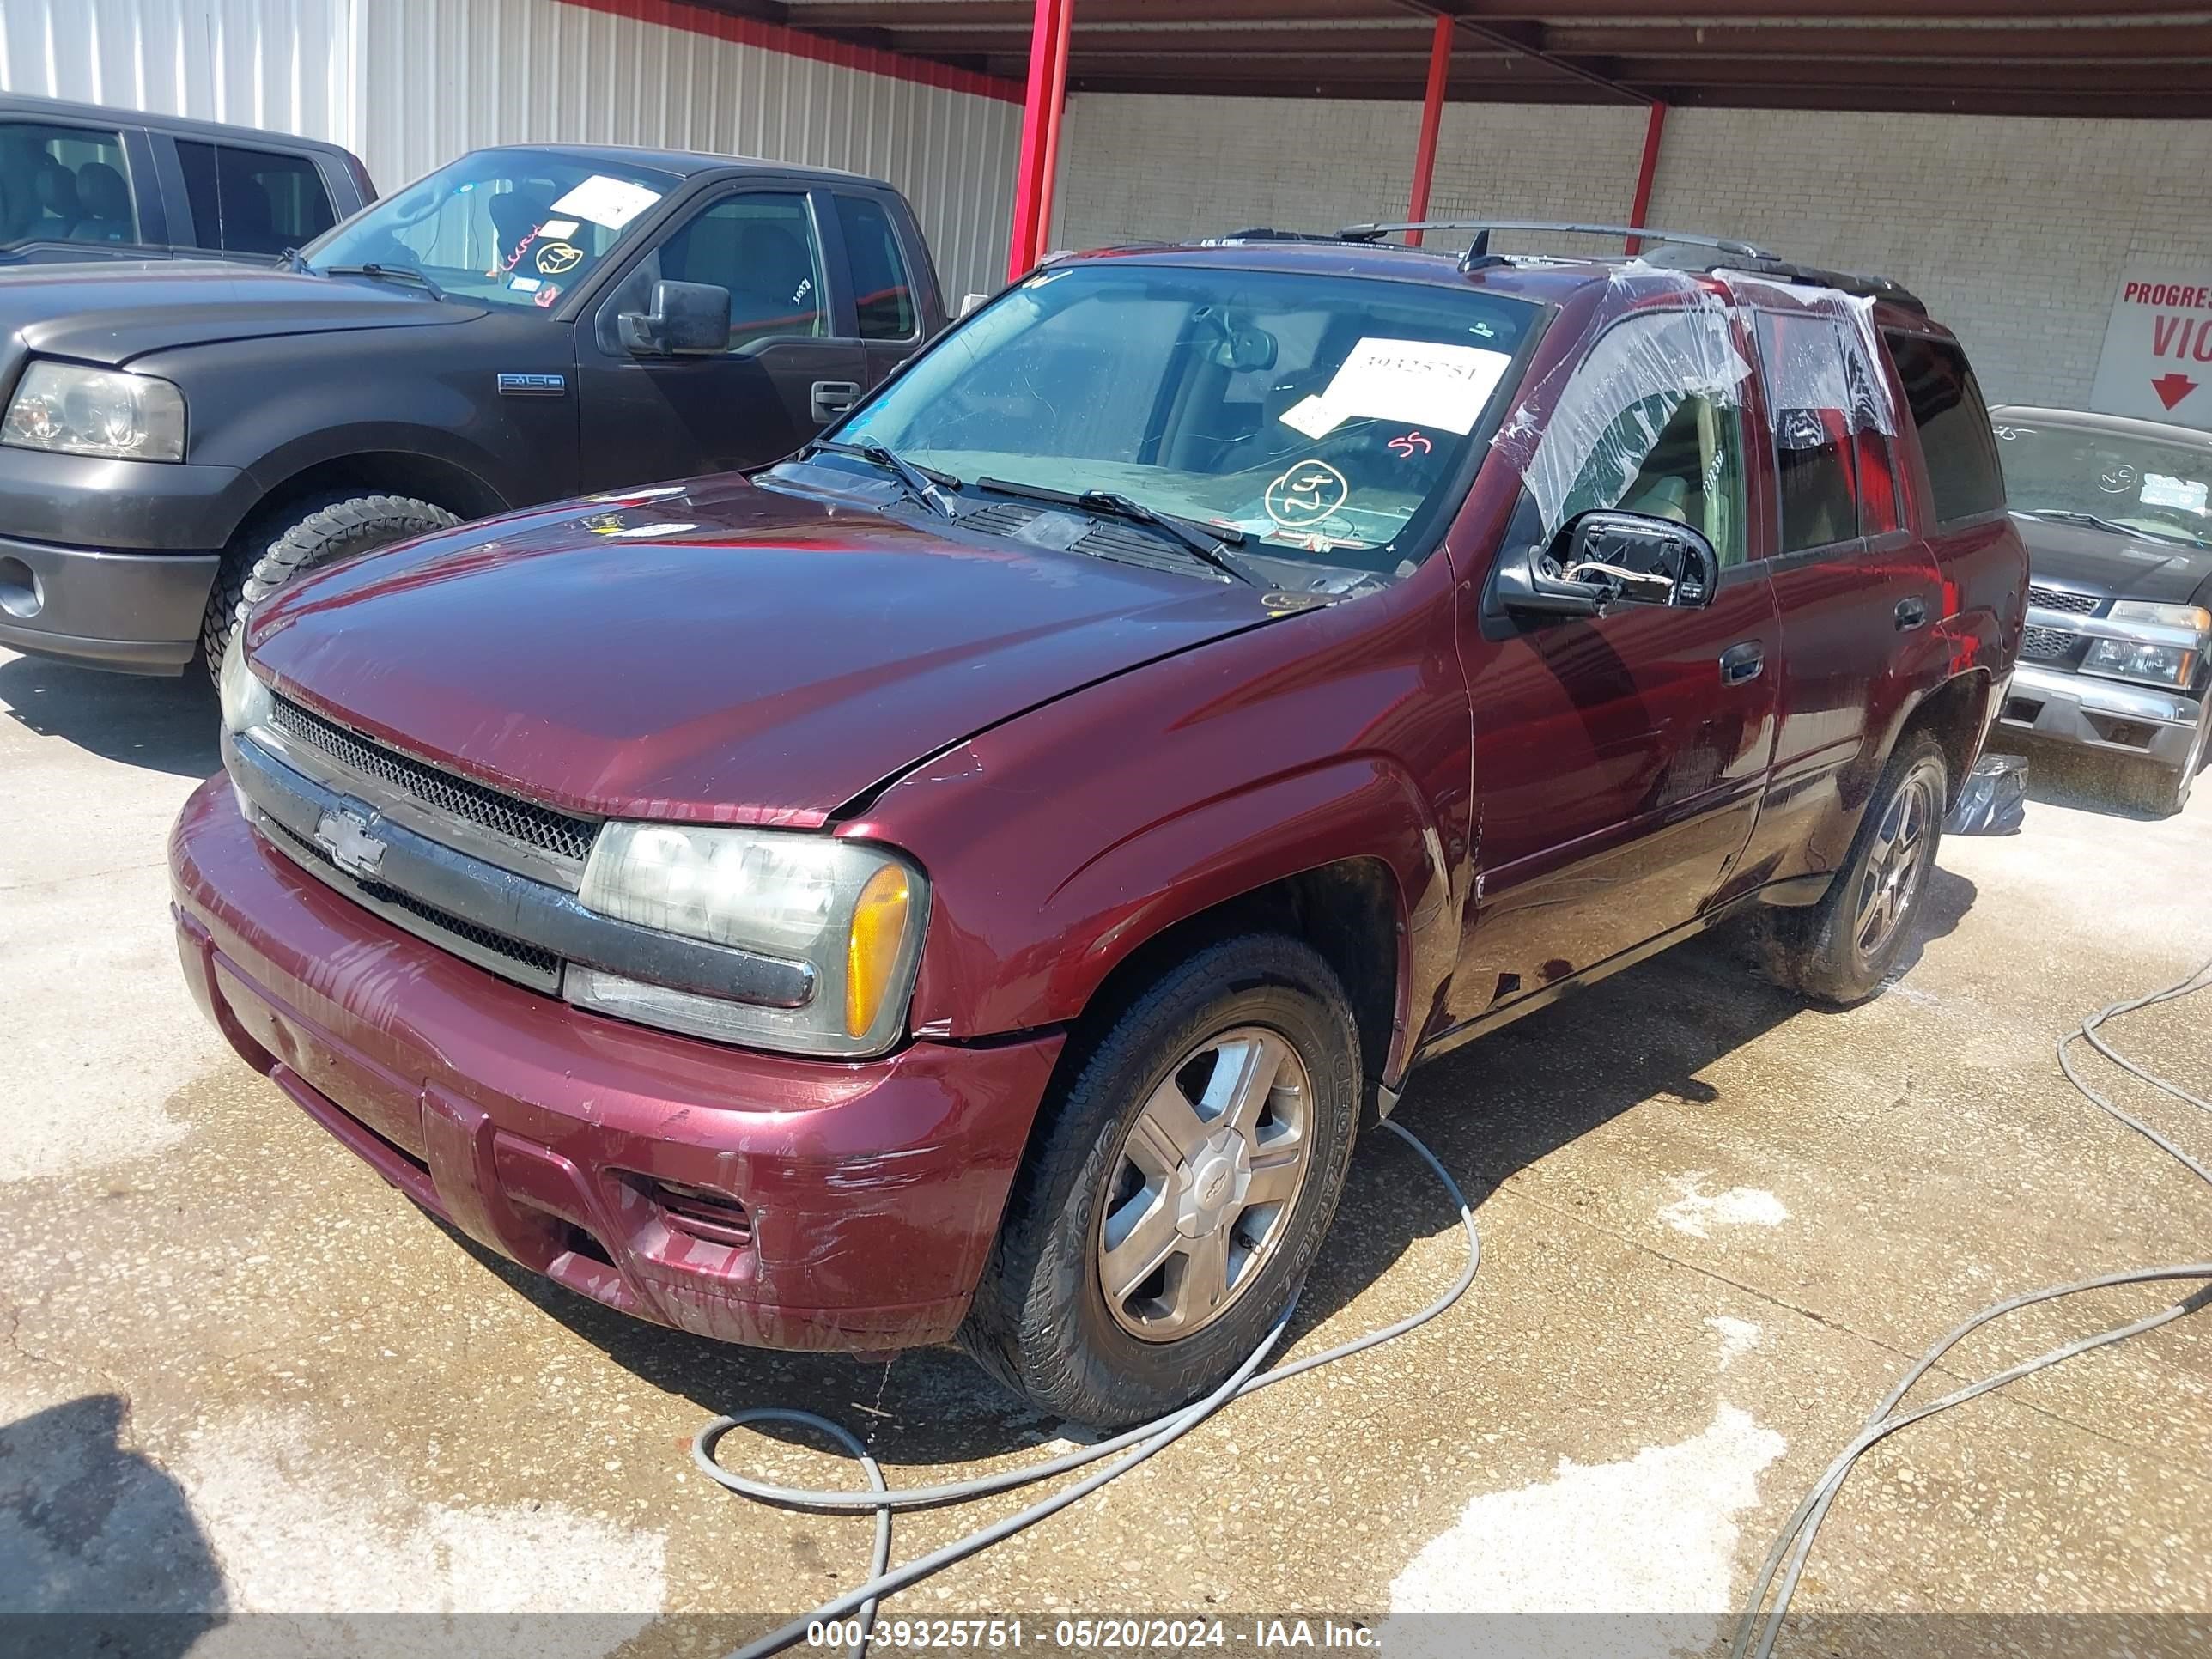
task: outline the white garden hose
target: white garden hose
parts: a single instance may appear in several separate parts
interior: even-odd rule
[[[1456,1183],[1426,1146],[1393,1120],[1382,1122],[1427,1164],[1457,1207],[1468,1241],[1468,1261],[1455,1281],[1427,1307],[1392,1324],[1262,1373],[1259,1368],[1284,1337],[1296,1308],[1296,1294],[1257,1347],[1213,1392],[1175,1413],[1036,1465],[927,1487],[890,1489],[873,1455],[849,1430],[813,1413],[783,1407],[755,1407],[714,1419],[702,1428],[692,1444],[694,1460],[704,1474],[731,1491],[762,1504],[807,1510],[876,1514],[877,1522],[869,1579],[740,1650],[735,1659],[758,1659],[804,1640],[811,1626],[857,1613],[861,1634],[852,1648],[853,1659],[865,1656],[878,1601],[1057,1513],[1152,1456],[1236,1399],[1366,1351],[1407,1334],[1448,1310],[1472,1286],[1480,1263],[1480,1239],[1474,1217]],[[724,1436],[737,1427],[766,1421],[802,1425],[827,1435],[859,1463],[869,1483],[866,1490],[822,1491],[773,1485],[732,1472],[718,1463],[714,1454]],[[894,1570],[889,1563],[894,1511],[956,1504],[1066,1474],[1120,1452],[1126,1455],[1046,1498]]]

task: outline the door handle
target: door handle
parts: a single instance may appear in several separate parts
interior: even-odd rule
[[[823,380],[811,383],[811,411],[817,421],[823,422],[849,411],[858,400],[860,388],[856,382]]]
[[[1928,620],[1927,607],[1923,600],[1916,598],[1899,600],[1894,610],[1895,628],[1899,631],[1911,631],[1924,626]]]
[[[1722,653],[1719,659],[1722,682],[1725,686],[1746,684],[1756,678],[1764,672],[1764,647],[1759,641],[1740,642],[1729,647]]]

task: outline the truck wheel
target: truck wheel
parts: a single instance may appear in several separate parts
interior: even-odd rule
[[[2197,772],[2203,767],[2209,732],[2212,732],[2212,714],[2198,724],[2190,752],[2179,769],[2147,761],[2125,763],[2118,780],[2118,794],[2122,804],[2164,817],[2179,813],[2187,805]]]
[[[231,634],[252,605],[285,586],[302,571],[461,522],[457,516],[426,501],[397,495],[337,494],[303,501],[248,526],[226,551],[202,622],[202,647],[210,673],[217,673]]]
[[[1305,944],[1260,933],[1232,939],[1201,950],[1135,996],[1073,1061],[1042,1110],[960,1341],[984,1368],[1043,1411],[1089,1425],[1115,1427],[1170,1413],[1219,1384],[1259,1344],[1309,1270],[1335,1212],[1356,1133],[1363,1086],[1358,1030],[1347,997],[1331,968]]]
[[[1768,972],[1780,983],[1816,1000],[1836,1005],[1856,1003],[1875,994],[1911,936],[1929,871],[1933,867],[1947,809],[1948,772],[1942,746],[1927,732],[1909,734],[1889,760],[1844,863],[1820,902],[1802,909],[1777,909],[1769,913],[1765,952]]]

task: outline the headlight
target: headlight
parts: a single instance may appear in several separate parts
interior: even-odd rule
[[[564,978],[567,999],[579,1006],[709,1038],[823,1055],[872,1055],[892,1046],[902,1029],[917,965],[928,902],[926,879],[904,860],[880,848],[812,833],[613,823],[601,829],[578,894],[585,907],[619,920],[811,966],[815,994],[799,1008],[778,1008],[667,989],[572,963]]]
[[[2114,605],[2108,619],[2113,623],[2180,630],[2196,638],[2195,645],[2108,639],[2097,640],[2083,664],[2085,672],[2162,685],[2186,686],[2192,678],[2200,658],[2203,637],[2212,630],[2212,613],[2201,607],[2182,604],[2122,601]]]
[[[54,362],[36,362],[26,370],[0,422],[0,443],[68,454],[173,462],[183,460],[186,412],[182,394],[173,384],[154,377]]]
[[[246,630],[242,623],[234,627],[219,672],[219,694],[223,726],[233,734],[246,732],[264,723],[271,712],[273,696],[269,687],[252,672],[245,659],[243,641]]]

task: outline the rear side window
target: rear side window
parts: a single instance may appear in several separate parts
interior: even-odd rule
[[[106,244],[133,243],[140,240],[136,209],[119,133],[116,131],[10,121],[0,123],[0,246],[40,240]]]
[[[858,332],[863,339],[908,340],[916,332],[916,311],[911,281],[890,218],[880,203],[870,198],[838,195],[835,201],[850,262],[858,317]]]
[[[337,219],[328,192],[314,164],[303,156],[180,139],[176,145],[195,224],[197,246],[235,253],[274,255],[309,242],[331,228]]]
[[[1856,463],[1860,447],[1852,428],[1846,355],[1834,319],[1821,312],[1781,314],[1761,312],[1756,316],[1759,345],[1775,405],[1772,411],[1781,511],[1779,551],[1786,554],[1854,540],[1861,534]]]
[[[1887,337],[1923,448],[1929,479],[1935,515],[1939,523],[1948,523],[2002,509],[2005,501],[2002,470],[1986,407],[1974,376],[1963,354],[1951,343],[1925,337],[1892,332]]]

